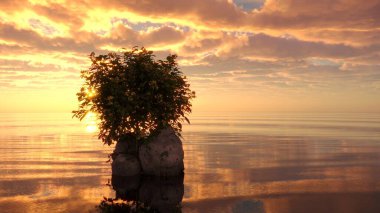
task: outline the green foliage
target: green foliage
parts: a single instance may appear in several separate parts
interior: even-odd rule
[[[74,116],[81,120],[90,112],[96,113],[99,119],[99,138],[105,143],[109,145],[121,139],[140,141],[146,141],[152,136],[156,134],[162,129],[172,127],[179,136],[182,129],[181,122],[189,121],[186,115],[191,112],[191,99],[195,98],[195,92],[190,90],[190,86],[187,82],[186,78],[179,69],[176,61],[177,55],[171,55],[167,56],[166,60],[156,60],[152,51],[148,51],[144,48],[138,49],[135,47],[130,50],[119,53],[111,52],[106,55],[96,55],[92,52],[89,57],[92,63],[89,69],[81,72],[81,77],[85,81],[77,95],[79,103],[78,110],[73,111]]]

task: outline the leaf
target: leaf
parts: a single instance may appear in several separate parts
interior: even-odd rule
[[[186,117],[183,118],[188,122],[186,123],[190,124],[190,122],[188,118]]]
[[[79,119],[81,120],[79,121],[82,121],[84,117],[89,113],[87,112],[86,112],[82,114]]]

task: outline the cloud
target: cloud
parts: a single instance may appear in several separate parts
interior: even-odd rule
[[[177,53],[181,69],[190,77],[193,86],[211,94],[216,87],[225,92],[227,87],[242,93],[248,93],[253,90],[271,90],[284,94],[288,91],[300,93],[302,89],[307,90],[339,93],[340,88],[357,88],[364,93],[370,91],[379,94],[380,89],[378,72],[380,60],[380,0],[368,0],[364,2],[357,0],[280,0],[197,0],[193,1],[159,0],[130,1],[118,0],[101,1],[97,0],[84,0],[55,2],[47,1],[6,1],[0,1],[0,67],[2,88],[27,88],[29,82],[35,89],[40,82],[41,88],[74,87],[80,84],[80,79],[74,80],[79,71],[89,66],[88,54],[93,51],[99,54],[136,46],[144,46],[155,51],[156,58],[164,58],[167,54]],[[55,76],[48,78],[47,73]]]
[[[302,33],[301,36],[305,39],[315,41],[323,41],[329,43],[343,43],[347,45],[360,46],[380,45],[380,29],[358,30],[343,29],[341,30],[328,29],[326,30],[312,30]]]
[[[21,0],[17,1],[9,0],[2,0],[0,3],[0,8],[3,10],[9,11],[13,11],[14,10],[22,7],[23,6],[29,5],[29,4],[28,0]]]
[[[46,51],[66,51],[85,52],[89,52],[95,49],[94,45],[89,42],[78,42],[73,38],[57,37],[53,38],[45,37],[32,30],[22,29],[18,29],[14,26],[9,24],[5,24],[1,23],[0,26],[0,38],[6,41],[14,42],[20,44],[35,48],[39,50]]]
[[[176,43],[181,42],[183,41],[185,37],[185,33],[180,30],[174,28],[169,26],[164,26],[162,27],[147,31],[147,32],[142,34],[141,36],[141,40],[145,42],[146,42],[146,44],[162,45]]]
[[[303,41],[295,38],[281,37],[275,37],[264,34],[256,34],[258,35],[248,36],[248,40],[246,44],[241,46],[236,47],[234,46],[230,48],[226,54],[236,56],[253,56],[273,58],[290,58],[299,59],[312,57],[333,58],[345,58],[359,56],[372,51],[373,48],[362,48],[354,47],[342,44],[328,44],[321,42],[317,42]],[[373,51],[380,50],[377,46]]]
[[[108,36],[100,36],[94,33],[88,32],[76,32],[75,37],[45,37],[32,30],[20,29],[15,28],[13,25],[7,24],[0,24],[0,36],[3,40],[20,44],[40,50],[47,51],[72,51],[82,53],[89,53],[93,51],[100,51],[103,45],[115,45],[119,47],[129,47],[137,45],[144,46],[164,45],[182,42],[185,35],[185,33],[179,30],[169,26],[164,26],[144,32],[137,32],[123,25],[119,24],[109,32]]]
[[[43,63],[34,63],[29,61],[25,61],[18,59],[8,60],[0,59],[0,71],[6,70],[7,71],[37,71],[41,72],[46,71],[55,71],[61,69],[59,65]]]
[[[260,11],[252,13],[251,17],[252,24],[260,27],[281,29],[322,28],[330,28],[332,27],[341,29],[348,28],[366,29],[379,27],[380,23],[380,16],[378,12],[380,9],[380,2],[377,0],[369,0],[364,3],[362,1],[354,0],[338,0],[334,1],[324,0],[319,1],[305,0],[285,0],[281,1],[275,0],[268,0]]]
[[[202,0],[187,1],[167,0],[149,0],[141,2],[142,1],[130,1],[112,0],[107,2],[101,1],[96,2],[102,6],[114,8],[122,8],[141,15],[157,18],[163,17],[175,19],[190,23],[203,25],[206,23],[211,26],[221,26],[225,25],[229,26],[238,25],[245,18],[246,14],[235,5],[226,0],[210,0],[206,1]]]
[[[48,5],[36,5],[32,6],[32,10],[36,12],[38,14],[42,16],[44,16],[53,21],[56,22],[70,25],[70,26],[75,29],[79,29],[83,24],[83,20],[79,17],[84,13],[77,10],[71,10],[70,8],[66,8],[63,4],[53,3],[52,3]]]
[[[204,38],[206,39],[202,39],[189,44],[185,44],[181,50],[188,54],[195,54],[200,53],[207,52],[214,49],[219,47],[222,43],[222,39]]]

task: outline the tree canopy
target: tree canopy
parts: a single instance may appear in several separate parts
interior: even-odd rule
[[[191,101],[195,96],[195,92],[191,90],[186,78],[180,70],[176,61],[177,55],[168,55],[165,60],[156,60],[155,56],[152,51],[149,51],[144,48],[139,49],[135,47],[130,50],[124,50],[121,52],[113,52],[103,55],[96,55],[93,51],[89,56],[92,63],[89,69],[81,71],[81,77],[85,80],[80,90],[77,94],[79,105],[78,109],[73,111],[73,116],[82,120],[89,112],[93,112],[97,114],[99,121],[99,137],[104,143],[109,145],[124,138],[128,140],[145,141],[163,129],[171,126],[179,136],[183,128],[181,122],[187,121],[189,123],[187,116],[191,111]]]

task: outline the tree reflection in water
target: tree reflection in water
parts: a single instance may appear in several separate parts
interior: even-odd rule
[[[171,213],[171,212],[176,213],[182,212],[181,203],[184,193],[184,182],[183,184],[184,177],[183,176],[161,178],[159,177],[152,177],[140,176],[128,177],[112,176],[111,184],[116,193],[116,198],[108,198],[104,197],[100,204],[96,207],[98,212],[129,212],[133,213],[142,212]]]

